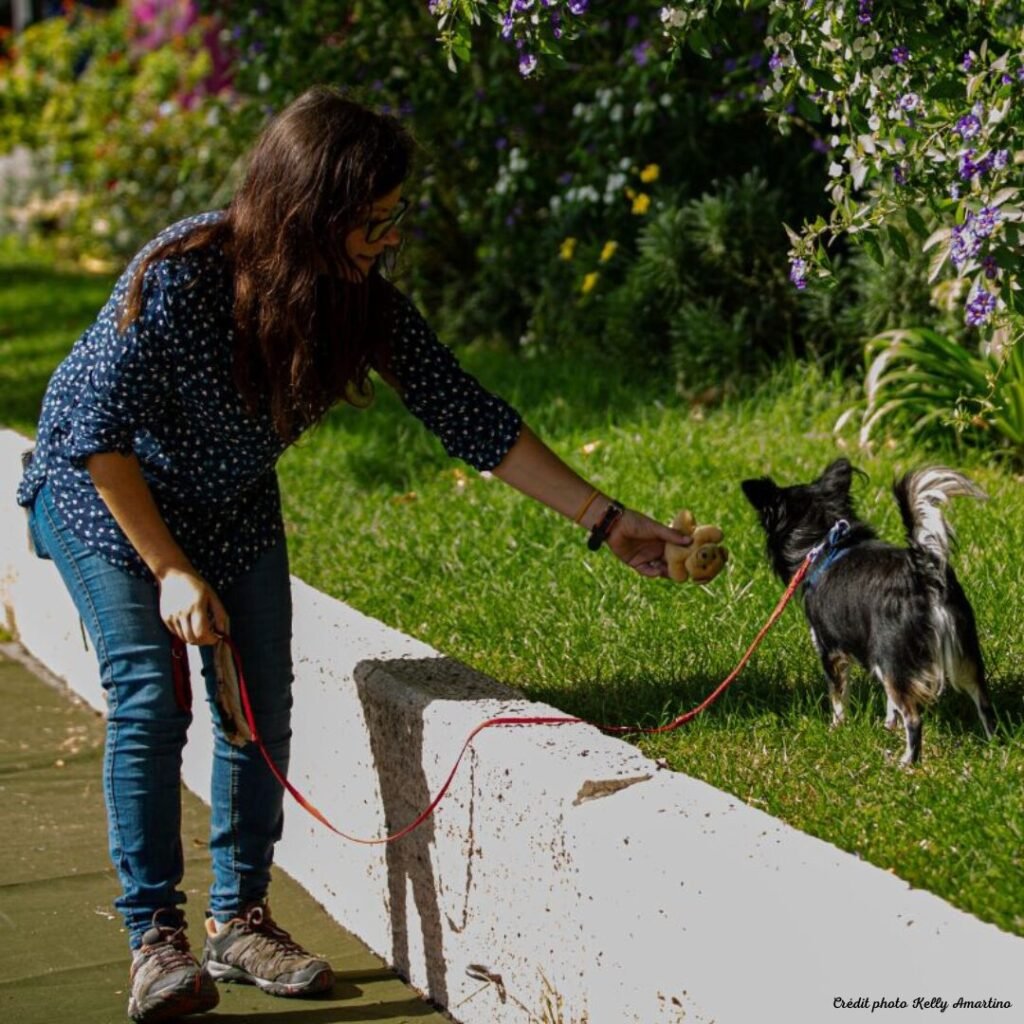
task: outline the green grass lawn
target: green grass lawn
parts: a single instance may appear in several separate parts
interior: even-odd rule
[[[13,238],[0,239],[0,422],[26,433],[33,433],[41,398],[50,374],[84,325],[88,323],[106,299],[112,282],[109,278],[88,276],[73,271],[56,269],[44,255],[21,249]]]
[[[899,518],[888,488],[896,472],[936,457],[904,446],[870,455],[838,447],[830,429],[847,398],[841,385],[807,366],[784,369],[753,396],[701,413],[678,403],[665,380],[627,378],[614,367],[473,351],[464,360],[481,379],[519,406],[532,426],[597,486],[666,521],[683,505],[725,529],[732,557],[726,572],[706,588],[641,579],[606,552],[588,553],[581,530],[492,480],[454,463],[384,387],[369,411],[341,408],[283,459],[280,467],[293,570],[313,585],[481,670],[563,710],[602,723],[663,723],[696,704],[731,670],[782,593],[764,558],[762,536],[738,486],[744,477],[770,473],[782,482],[809,479],[843,451],[870,476],[856,486],[861,510],[888,539],[900,540]],[[791,606],[736,683],[710,711],[674,733],[637,740],[644,752],[845,849],[1007,930],[1024,935],[1024,614],[1020,553],[1024,544],[1024,489],[1013,471],[973,456],[947,454],[990,492],[989,503],[955,503],[950,516],[961,538],[956,565],[977,613],[1002,732],[994,744],[985,744],[969,699],[951,692],[926,714],[923,764],[909,772],[896,766],[903,739],[882,729],[884,702],[880,689],[862,677],[854,687],[849,722],[832,732],[824,683],[798,603]],[[33,275],[14,281],[2,267],[0,306],[3,421],[25,429],[35,412],[46,373],[82,326],[16,318]],[[96,282],[62,281],[61,309],[89,317],[105,296]],[[8,353],[24,355],[25,375],[11,362]]]

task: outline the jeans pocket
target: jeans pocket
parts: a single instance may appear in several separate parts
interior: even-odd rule
[[[51,557],[41,536],[36,508],[42,499],[41,492],[36,495],[32,505],[26,509],[28,525],[28,533],[29,549],[40,559],[50,560]]]

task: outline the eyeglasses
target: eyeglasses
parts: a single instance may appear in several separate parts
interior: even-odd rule
[[[386,218],[371,220],[366,223],[365,239],[368,244],[376,243],[386,236],[392,229],[399,224],[406,214],[409,208],[408,200],[402,199],[395,206]]]

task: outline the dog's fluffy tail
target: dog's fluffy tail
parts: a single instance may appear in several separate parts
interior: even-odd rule
[[[899,506],[911,552],[922,569],[944,588],[945,570],[955,536],[943,513],[943,507],[951,497],[965,496],[981,500],[988,498],[985,492],[964,475],[945,466],[924,468],[905,475],[894,485],[894,494]]]

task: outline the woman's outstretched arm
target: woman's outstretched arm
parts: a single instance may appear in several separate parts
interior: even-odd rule
[[[518,439],[492,473],[502,481],[590,530],[602,520],[613,499],[595,488],[571,468],[524,423]],[[631,509],[626,509],[613,525],[607,539],[608,547],[624,562],[645,576],[667,576],[664,546],[666,542],[689,545],[689,537]]]

